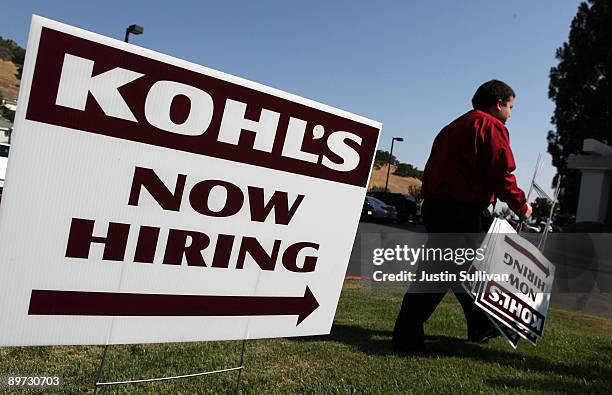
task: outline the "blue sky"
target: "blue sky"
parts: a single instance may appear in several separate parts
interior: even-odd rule
[[[527,191],[539,151],[544,154],[545,163],[537,181],[548,190],[555,171],[546,150],[546,137],[554,107],[547,95],[549,69],[556,64],[555,51],[567,38],[571,21],[580,1],[567,0],[511,1],[330,1],[301,2],[283,1],[226,1],[220,2],[180,1],[103,1],[24,1],[12,3],[0,26],[0,35],[14,40],[25,47],[32,13],[122,40],[126,26],[136,23],[144,27],[144,35],[130,37],[132,43],[265,84],[383,122],[383,132],[379,148],[389,150],[392,136],[402,136],[405,142],[394,145],[394,154],[400,160],[424,168],[434,138],[440,128],[468,110],[473,92],[482,82],[494,78],[507,81],[517,93],[513,115],[507,124],[517,165],[516,174],[521,187]]]

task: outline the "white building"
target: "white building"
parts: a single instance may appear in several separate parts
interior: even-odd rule
[[[612,177],[612,147],[593,139],[584,139],[582,154],[576,155],[570,155],[567,162],[569,168],[580,170],[582,174],[577,212],[576,217],[576,222],[585,221],[590,221],[604,223],[612,223],[612,195],[611,191]]]

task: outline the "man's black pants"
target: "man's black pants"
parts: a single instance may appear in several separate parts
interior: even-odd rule
[[[461,284],[457,282],[451,282],[435,283],[433,292],[431,287],[422,293],[411,287],[404,297],[399,315],[396,321],[393,336],[394,346],[409,348],[417,348],[422,346],[424,341],[423,325],[429,318],[443,298],[448,290],[452,289],[463,309],[467,322],[469,338],[475,333],[485,331],[493,325],[481,309],[475,305],[472,297],[461,288]],[[481,215],[484,209],[482,205],[462,202],[438,201],[426,200],[423,204],[422,210],[423,220],[428,233],[459,234],[446,238],[446,247],[465,248],[479,248],[478,241],[474,239],[474,235],[482,232],[483,222]],[[442,266],[423,261],[419,266],[419,271],[440,271]],[[451,271],[467,270],[470,263],[466,262],[461,268],[453,263],[446,267]],[[467,236],[463,239],[461,234],[470,233],[472,237]],[[436,241],[428,242],[427,248],[431,247]],[[445,238],[438,238],[438,243]],[[437,238],[431,235],[430,240]],[[418,279],[421,273],[417,273]]]

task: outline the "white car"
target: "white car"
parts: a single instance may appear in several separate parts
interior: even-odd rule
[[[9,144],[1,143],[0,144],[0,197],[1,199],[3,189],[7,165],[10,146]]]

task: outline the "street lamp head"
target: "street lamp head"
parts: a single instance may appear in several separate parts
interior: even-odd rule
[[[402,142],[405,140],[401,137],[393,137],[394,142],[395,141]]]
[[[139,25],[133,24],[128,27],[128,32],[135,35],[138,35],[143,33],[144,29],[143,27]]]

